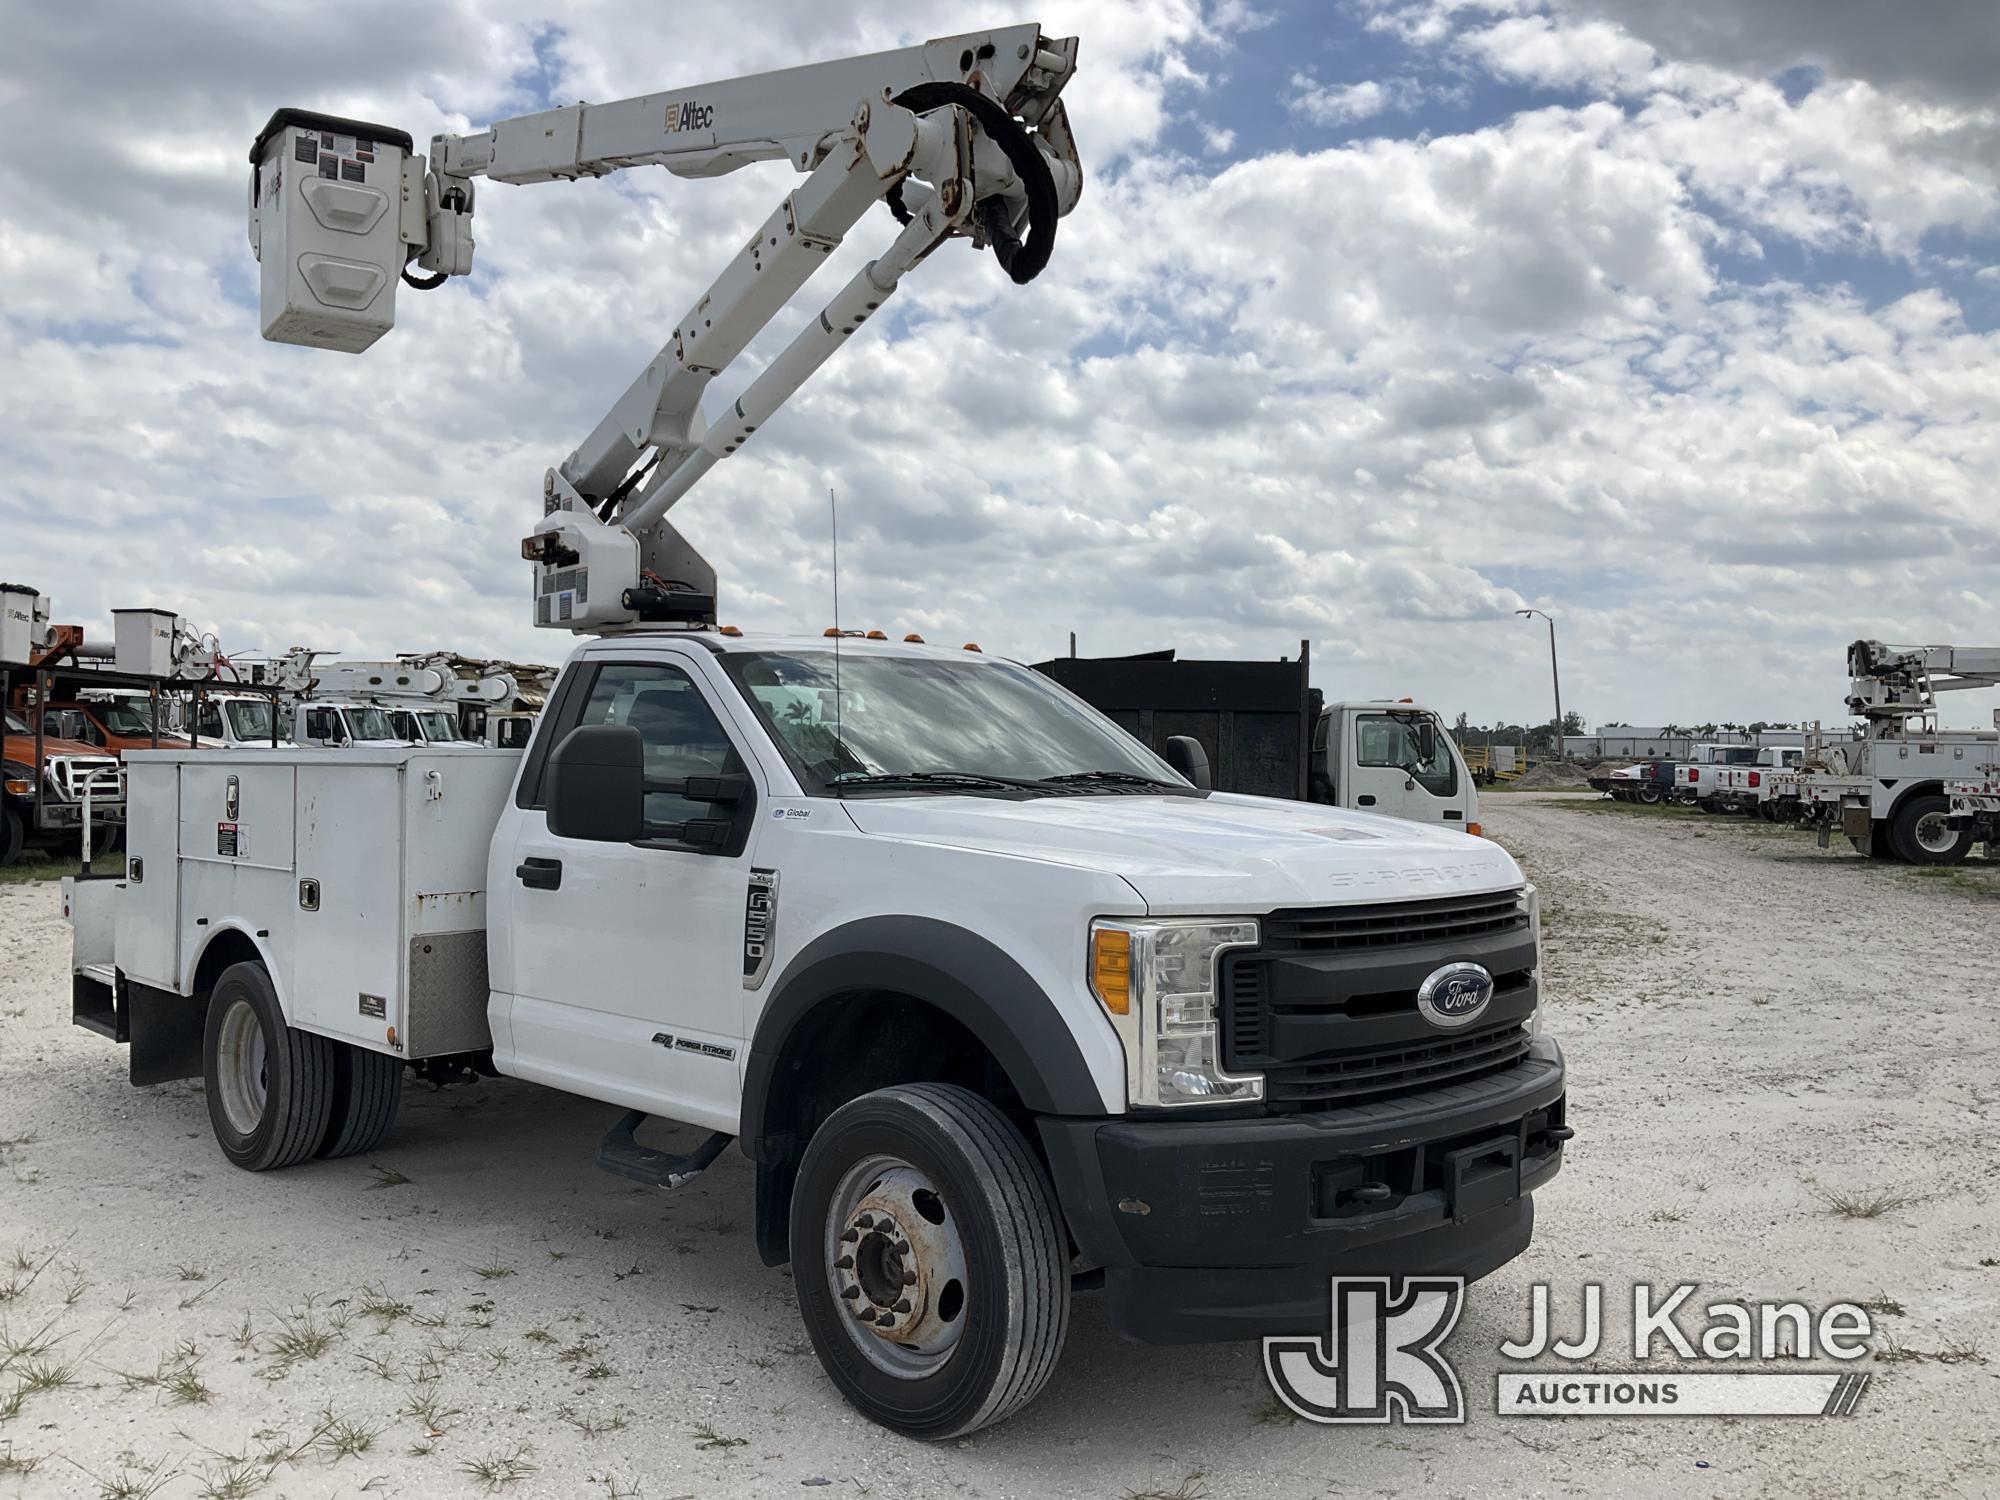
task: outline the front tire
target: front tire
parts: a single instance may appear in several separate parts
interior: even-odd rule
[[[26,828],[24,819],[11,807],[0,807],[0,869],[12,865],[19,857],[26,845]]]
[[[916,1439],[939,1440],[964,1435],[1005,1419],[1033,1399],[1051,1377],[1066,1335],[1071,1295],[1066,1238],[1049,1178],[1014,1125],[985,1098],[956,1086],[922,1083],[878,1089],[842,1106],[809,1138],[794,1189],[789,1245],[802,1316],[822,1364],[845,1398],[868,1419]]]
[[[1907,797],[1893,812],[1887,832],[1890,842],[1903,860],[1917,865],[1947,865],[1959,863],[1968,856],[1975,841],[1970,829],[1949,827],[1947,820],[1950,810],[1950,799],[1940,793]]]
[[[309,1159],[327,1136],[334,1086],[334,1042],[287,1026],[268,975],[260,962],[241,962],[223,971],[211,992],[204,1034],[205,1089],[212,1127],[224,1154],[233,1164],[250,1171],[272,1170]]]

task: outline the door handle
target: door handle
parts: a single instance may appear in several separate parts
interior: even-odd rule
[[[517,866],[516,874],[523,884],[531,888],[553,890],[561,888],[562,865],[560,860],[530,857]]]
[[[1357,805],[1364,806],[1371,806],[1375,805],[1377,800],[1375,796],[1371,794],[1361,794],[1356,797]]]

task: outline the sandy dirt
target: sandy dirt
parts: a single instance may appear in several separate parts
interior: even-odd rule
[[[595,1169],[592,1151],[614,1110],[517,1083],[411,1091],[398,1133],[376,1157],[252,1177],[221,1160],[196,1084],[131,1089],[112,1045],[67,1023],[66,934],[54,885],[0,886],[0,1496],[201,1495],[646,1496],[807,1494],[917,1496],[1719,1495],[1993,1495],[2000,1487],[2000,1217],[1995,1211],[2000,1032],[1992,963],[2000,916],[2000,869],[1932,875],[1874,864],[1750,822],[1521,794],[1488,801],[1486,826],[1523,860],[1545,894],[1553,1027],[1568,1049],[1575,1138],[1528,1255],[1478,1286],[1449,1345],[1470,1397],[1466,1427],[1326,1428],[1288,1420],[1265,1386],[1254,1346],[1154,1350],[1119,1341],[1089,1294],[1079,1299],[1064,1364],[1038,1404],[1002,1428],[934,1449],[881,1433],[839,1402],[803,1340],[788,1276],[761,1267],[751,1241],[751,1170],[737,1153],[674,1196],[632,1187]],[[1492,1411],[1499,1342],[1525,1331],[1529,1286],[1547,1280],[1570,1323],[1584,1281],[1602,1281],[1614,1312],[1635,1281],[1704,1283],[1705,1294],[1877,1302],[1876,1378],[1856,1416],[1840,1420],[1502,1419]]]

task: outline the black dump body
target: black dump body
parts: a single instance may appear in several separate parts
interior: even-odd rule
[[[1309,647],[1302,641],[1299,659],[1275,661],[1178,660],[1173,650],[1127,657],[1059,658],[1035,666],[1162,755],[1169,737],[1185,735],[1199,740],[1208,757],[1215,790],[1305,800],[1309,797],[1308,769],[1313,730],[1321,713],[1321,695],[1309,685]]]

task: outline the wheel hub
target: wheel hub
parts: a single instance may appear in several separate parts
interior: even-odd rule
[[[1915,837],[1920,846],[1930,853],[1944,853],[1953,848],[1957,838],[1956,832],[1950,826],[1944,813],[1932,812],[1919,817],[1915,825]]]
[[[938,1190],[920,1170],[905,1162],[876,1157],[857,1164],[846,1176],[834,1196],[828,1223],[828,1267],[830,1283],[847,1314],[848,1325],[863,1353],[880,1368],[906,1379],[924,1375],[950,1355],[962,1332],[966,1290],[966,1253],[955,1222]]]

